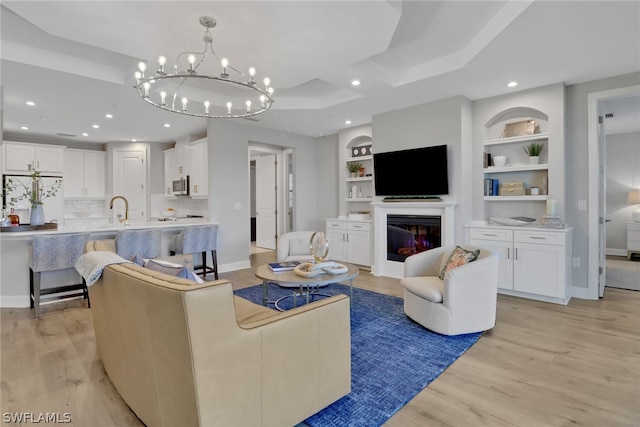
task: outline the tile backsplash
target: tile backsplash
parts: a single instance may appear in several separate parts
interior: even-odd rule
[[[64,205],[65,218],[84,217],[107,217],[106,208],[107,202],[104,200],[65,200]]]

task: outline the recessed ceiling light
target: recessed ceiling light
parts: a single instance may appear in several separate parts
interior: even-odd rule
[[[352,123],[351,120],[346,120],[345,123],[346,124],[348,125]]]
[[[171,125],[169,123],[165,123],[164,126],[165,128],[169,128]]]
[[[137,142],[137,139],[133,138],[132,137],[131,142]]]
[[[518,84],[518,82],[514,81],[512,81],[508,83],[508,87],[512,88],[513,87],[517,86]]]
[[[354,79],[354,81],[353,79],[351,83],[352,85],[353,86],[359,86],[361,83],[362,82],[358,79]]]
[[[100,126],[98,124],[94,124],[91,126],[95,129],[98,129]]]
[[[82,133],[82,136],[86,137],[90,135],[89,134],[85,132],[86,133]]]
[[[26,104],[29,106],[35,106],[35,102],[31,101],[27,101]]]
[[[109,119],[113,118],[113,115],[108,113],[104,115],[106,116],[105,117]]]
[[[21,129],[23,130],[27,130],[30,129],[26,126],[21,126]]]

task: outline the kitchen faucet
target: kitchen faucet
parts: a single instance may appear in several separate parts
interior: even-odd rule
[[[114,200],[118,199],[122,199],[124,201],[125,205],[125,212],[124,219],[122,219],[122,215],[120,214],[117,215],[118,220],[122,223],[126,223],[128,220],[128,213],[129,209],[128,200],[123,196],[119,196],[119,195],[113,197],[110,202],[110,209],[113,209]]]

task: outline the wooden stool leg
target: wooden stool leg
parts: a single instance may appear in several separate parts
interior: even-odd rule
[[[212,263],[214,274],[215,280],[217,280],[219,279],[218,274],[217,255],[217,251],[216,250],[212,250],[211,252],[212,256]]]
[[[39,318],[40,307],[40,301],[41,279],[41,272],[34,272],[34,285],[33,283],[34,291],[34,299],[33,297],[35,319]]]
[[[87,300],[88,308],[91,308],[90,297],[89,298],[88,288],[86,284],[86,280],[84,278],[82,279],[84,298]]]
[[[203,278],[206,278],[207,274],[206,254],[206,251],[204,251],[201,253],[202,259],[202,274]]]
[[[34,273],[32,269],[30,267],[30,292],[29,296],[30,302],[30,308],[34,308]]]

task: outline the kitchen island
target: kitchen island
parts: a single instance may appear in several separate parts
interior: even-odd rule
[[[114,238],[119,230],[150,229],[162,229],[162,256],[169,256],[169,244],[173,236],[180,232],[185,227],[206,224],[217,224],[202,218],[187,218],[174,221],[131,222],[127,226],[119,223],[88,226],[60,226],[54,230],[21,231],[17,232],[0,232],[0,307],[29,307],[29,267],[31,259],[31,247],[34,236],[80,232],[89,232],[91,240],[109,239]],[[77,283],[81,280],[79,275],[73,271],[63,271],[59,272],[42,272],[42,288]]]

